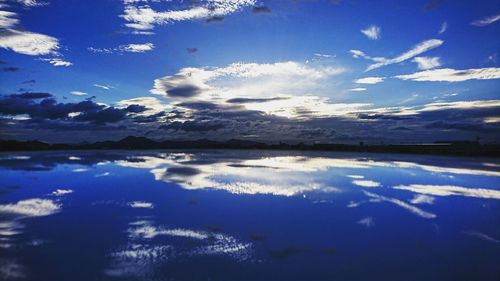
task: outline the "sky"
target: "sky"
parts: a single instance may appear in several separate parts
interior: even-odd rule
[[[478,136],[482,142],[500,142],[500,71],[498,54],[500,50],[500,2],[495,0],[468,1],[432,0],[413,1],[313,0],[197,0],[185,1],[163,0],[0,0],[0,139],[6,139],[72,143],[119,139],[131,135],[160,140],[182,140],[205,139],[217,140],[242,139],[267,142],[344,143],[423,143],[447,140],[475,140]]]

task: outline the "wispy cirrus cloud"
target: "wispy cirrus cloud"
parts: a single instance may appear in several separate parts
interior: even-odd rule
[[[353,88],[349,89],[349,91],[354,92],[366,91],[368,89],[361,87],[355,87],[357,88]]]
[[[458,70],[447,68],[428,70],[423,71],[405,75],[399,75],[394,77],[402,80],[423,81],[453,82],[460,82],[470,80],[479,80],[500,79],[500,68],[492,67],[490,68],[482,68],[470,69]]]
[[[443,22],[438,32],[438,34],[443,34],[448,28],[448,24],[445,20],[445,22]]]
[[[359,31],[362,33],[370,39],[372,40],[376,40],[380,38],[381,36],[381,31],[380,27],[375,25],[372,25],[368,27]]]
[[[496,14],[496,15],[489,16],[481,19],[476,20],[470,23],[474,26],[481,27],[486,26],[496,22],[496,21],[500,20],[500,14]]]
[[[114,86],[109,85],[97,84],[98,83],[92,85],[94,86],[101,89],[109,91],[110,90],[114,88]]]
[[[223,17],[226,15],[234,13],[245,7],[253,7],[258,3],[254,0],[203,0],[194,5],[187,6],[183,9],[161,11],[157,11],[146,5],[138,6],[134,3],[138,1],[129,2],[125,2],[124,14],[120,15],[127,23],[125,25],[130,28],[142,31],[154,29],[155,25],[184,21],[217,18]]]
[[[368,66],[365,71],[373,70],[388,65],[400,63],[413,58],[423,53],[440,46],[445,42],[443,40],[435,39],[431,39],[422,42],[416,45],[411,49],[404,53],[396,57],[389,59],[382,57],[373,57],[366,55],[363,51],[357,50],[349,50],[354,58],[362,58],[376,62]]]

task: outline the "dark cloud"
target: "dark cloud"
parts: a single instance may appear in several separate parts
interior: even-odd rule
[[[76,103],[59,103],[51,94],[45,93],[23,93],[21,94],[15,94],[4,96],[0,98],[0,114],[5,115],[18,115],[25,114],[35,119],[48,119],[53,120],[60,119],[64,120],[85,121],[96,123],[101,123],[116,122],[125,118],[126,114],[132,110],[141,112],[146,109],[139,105],[134,106],[130,106],[124,109],[120,109],[112,107],[108,107],[96,103],[90,99]],[[80,112],[80,114],[72,118],[69,117],[69,113]]]
[[[73,120],[66,121],[62,120],[54,120],[39,118],[32,118],[32,119],[20,121],[19,124],[27,129],[40,130],[49,130],[66,132],[67,131],[106,131],[123,131],[127,129],[127,127],[123,125],[109,125],[101,123],[76,122]]]
[[[272,101],[281,100],[285,100],[290,98],[284,97],[274,97],[272,98],[235,98],[227,100],[228,103],[244,104],[245,103],[262,103]]]
[[[220,106],[216,104],[208,102],[204,102],[198,101],[200,102],[184,102],[176,104],[178,106],[191,109],[200,110],[211,110],[220,109]]]
[[[398,126],[390,129],[393,129],[391,130],[402,131],[411,131],[411,129],[403,126]]]
[[[162,117],[166,115],[165,112],[161,112],[154,114],[145,116],[139,115],[141,116],[135,116],[133,119],[134,122],[139,123],[150,123],[159,122],[161,117]]]
[[[126,111],[134,113],[140,113],[145,111],[149,109],[145,106],[141,105],[129,105],[126,109]]]
[[[5,72],[15,72],[19,70],[19,68],[17,67],[10,66],[12,67],[4,67],[3,70]]]
[[[206,20],[207,23],[214,23],[223,22],[224,18],[223,16],[214,16],[212,17],[211,17],[207,19]]]
[[[179,130],[190,132],[195,132],[214,131],[222,128],[226,125],[220,122],[213,121],[193,120],[195,121],[190,121],[180,122],[176,121],[165,125],[160,126],[159,129],[170,130],[178,131]]]
[[[414,118],[415,117],[407,116],[388,115],[380,114],[367,114],[361,113],[363,114],[359,114],[358,117],[359,119],[372,120],[405,120]]]
[[[437,121],[428,124],[424,126],[425,128],[429,129],[433,129],[456,130],[470,131],[477,132],[494,132],[499,130],[500,126],[497,126],[493,125],[487,126],[481,123],[463,122],[453,122],[455,123],[449,122]]]
[[[186,51],[190,54],[196,53],[198,50],[198,48],[186,48]]]
[[[202,89],[194,85],[181,85],[183,86],[178,86],[171,88],[167,90],[167,95],[173,97],[187,98],[199,95],[202,91]]]
[[[434,0],[424,5],[424,10],[426,11],[430,11],[435,9],[439,6],[445,1],[443,0]]]
[[[269,7],[265,6],[255,6],[254,8],[253,6],[252,13],[257,14],[267,13],[271,13],[271,9]]]
[[[48,93],[38,92],[26,92],[26,93],[10,95],[13,97],[16,97],[24,99],[37,99],[48,98],[52,97],[52,95]]]
[[[188,176],[193,176],[198,174],[202,172],[198,169],[193,167],[187,166],[183,167],[171,167],[166,170],[166,174],[167,173],[175,175]]]
[[[86,121],[98,124],[112,123],[117,122],[122,120],[126,117],[127,111],[126,109],[121,109],[111,107],[102,109],[102,108],[90,110],[83,113],[72,118],[77,121]]]

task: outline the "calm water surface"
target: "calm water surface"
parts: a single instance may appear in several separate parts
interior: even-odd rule
[[[201,151],[92,151],[9,153],[0,154],[0,279],[17,280],[285,280],[500,280],[500,161],[495,159],[315,152],[237,151]]]

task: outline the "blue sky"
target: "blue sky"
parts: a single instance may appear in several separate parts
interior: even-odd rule
[[[498,142],[500,115],[498,52],[500,48],[500,3],[496,1],[319,1],[283,1],[227,0],[182,1],[144,0],[71,1],[0,0],[0,58],[3,70],[0,79],[0,131],[5,138],[71,142],[85,140],[117,139],[127,135],[141,135],[161,139],[218,139],[241,138],[267,141],[346,142],[423,142],[447,139],[473,139],[478,136],[487,141]]]

